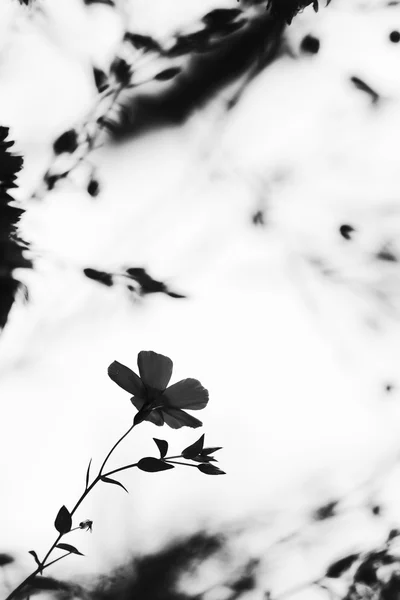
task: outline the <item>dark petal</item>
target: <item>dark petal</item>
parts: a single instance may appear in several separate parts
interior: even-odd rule
[[[193,428],[197,428],[202,426],[202,422],[188,414],[183,410],[167,407],[169,408],[163,408],[162,411],[165,423],[169,426],[174,429],[178,429],[184,426],[187,426]]]
[[[171,359],[167,357],[152,351],[141,351],[138,355],[138,366],[141,378],[145,385],[157,390],[162,391],[166,388],[170,380],[172,374],[173,364]]]
[[[161,410],[157,409],[150,412],[150,414],[146,416],[144,420],[149,421],[158,426],[162,426],[164,423],[164,418]],[[131,400],[132,404],[140,411],[143,406],[145,402],[144,400],[138,397],[132,397]]]
[[[116,384],[129,393],[139,397],[145,397],[145,388],[139,376],[130,369],[117,361],[114,361],[108,368],[108,375]]]
[[[190,378],[187,378],[176,383],[166,389],[163,395],[163,398],[166,404],[175,408],[184,408],[192,410],[199,410],[205,408],[209,400],[209,395],[207,390],[202,386],[198,380]]]

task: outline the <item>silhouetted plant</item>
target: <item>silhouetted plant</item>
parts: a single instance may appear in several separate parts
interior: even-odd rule
[[[10,593],[6,600],[45,590],[69,590],[68,585],[42,575],[45,569],[72,554],[83,555],[76,547],[62,541],[67,534],[78,529],[92,531],[93,521],[87,519],[74,526],[74,514],[94,487],[101,482],[118,486],[127,491],[126,487],[115,478],[115,474],[135,468],[151,473],[174,469],[176,465],[194,467],[204,474],[221,475],[223,471],[211,463],[217,461],[212,455],[221,447],[204,447],[204,434],[192,444],[185,448],[177,455],[167,456],[169,445],[166,440],[153,438],[158,451],[158,456],[146,456],[133,463],[107,471],[106,466],[113,452],[135,427],[145,420],[162,427],[164,423],[174,429],[186,426],[194,428],[201,426],[201,422],[187,413],[182,409],[199,410],[205,408],[209,400],[208,391],[195,379],[184,379],[168,387],[172,372],[173,364],[170,358],[151,351],[143,351],[138,353],[138,363],[139,375],[127,367],[115,361],[107,368],[110,378],[126,391],[132,394],[131,402],[138,410],[132,424],[113,446],[106,456],[95,476],[91,476],[91,460],[87,468],[84,490],[72,509],[62,506],[55,517],[54,526],[58,535],[43,558],[40,558],[34,549],[29,551],[37,565],[35,570],[19,585]],[[59,557],[50,559],[56,549],[65,552]]]

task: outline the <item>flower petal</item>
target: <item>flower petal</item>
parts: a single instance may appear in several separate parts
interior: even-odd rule
[[[144,419],[153,423],[158,426],[162,426],[164,423],[164,418],[161,409],[157,409],[152,411],[151,411],[149,415]],[[138,409],[138,411],[142,408],[145,402],[143,399],[136,397],[132,397],[131,400],[132,404]]]
[[[152,351],[141,351],[138,355],[138,365],[141,378],[144,384],[149,387],[162,391],[166,388],[170,380],[172,373],[173,364],[171,359],[167,357]]]
[[[202,426],[202,422],[182,410],[168,407],[169,408],[163,408],[162,411],[165,423],[169,426],[174,429],[178,429],[184,426],[195,428]]]
[[[192,410],[199,410],[205,408],[209,400],[208,390],[205,389],[197,379],[187,378],[176,383],[166,389],[162,396],[166,404],[175,408],[184,408]]]
[[[129,393],[140,397],[145,396],[145,388],[139,376],[130,369],[117,361],[114,361],[108,368],[108,375],[116,384]]]

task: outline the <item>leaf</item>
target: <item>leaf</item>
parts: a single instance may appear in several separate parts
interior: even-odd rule
[[[70,584],[59,581],[53,578],[43,576],[43,577],[36,576],[29,584],[29,589],[36,590],[68,590],[71,588]]]
[[[197,466],[197,467],[202,473],[210,475],[215,475],[226,474],[226,473],[214,465],[213,465],[209,463],[204,463]]]
[[[154,79],[158,81],[166,81],[171,79],[178,75],[181,71],[181,68],[177,67],[172,67],[162,71],[155,76]]]
[[[63,543],[61,543],[55,546],[58,548],[64,550],[71,553],[79,555],[84,556],[78,549],[73,546],[69,544]]]
[[[88,488],[89,484],[90,466],[91,468],[92,459],[90,459],[87,470],[86,477],[86,489]]]
[[[28,553],[32,555],[37,565],[41,568],[42,566],[40,562],[36,552],[33,550],[32,550]]]
[[[72,524],[72,518],[68,510],[65,506],[62,506],[57,515],[54,525],[56,529],[59,533],[63,535],[67,533],[71,530]]]
[[[153,439],[157,446],[160,452],[160,458],[164,458],[166,455],[168,451],[168,442],[164,440],[156,439],[158,438],[153,438]]]
[[[56,155],[63,153],[73,153],[77,149],[78,145],[78,137],[77,132],[73,129],[72,129],[65,132],[56,139],[53,145],[53,150]]]
[[[104,71],[95,67],[93,69],[93,74],[96,87],[99,93],[100,93],[105,90],[108,86],[108,81],[107,76]]]
[[[168,470],[173,468],[175,466],[158,459],[151,457],[145,457],[138,462],[138,468],[143,471],[148,472],[156,472]]]
[[[351,554],[343,558],[336,561],[329,566],[326,572],[325,576],[331,578],[336,578],[340,577],[343,573],[349,569],[352,565],[359,557],[359,553],[354,553],[356,554]]]
[[[102,476],[101,479],[103,482],[112,484],[117,485],[124,489],[127,493],[129,493],[128,491],[122,483],[116,480],[109,478],[105,476]]]
[[[197,456],[202,452],[204,444],[204,433],[196,442],[186,448],[182,451],[182,456],[186,459],[192,459]]]
[[[207,455],[208,455],[212,454],[221,449],[223,448],[221,447],[207,447],[202,449],[202,454]]]

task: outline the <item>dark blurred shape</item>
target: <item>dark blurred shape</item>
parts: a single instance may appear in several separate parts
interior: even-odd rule
[[[182,70],[178,67],[172,67],[160,72],[156,75],[155,75],[154,79],[158,81],[167,81],[177,76],[181,71]]]
[[[169,291],[168,287],[163,282],[155,280],[147,273],[145,269],[141,268],[126,268],[126,273],[129,277],[139,284],[140,288],[140,293],[144,295],[148,294],[161,292],[166,294],[174,298],[185,298],[185,296]]]
[[[111,63],[110,71],[114,76],[118,83],[120,83],[123,87],[129,84],[131,76],[131,66],[123,59],[118,57]]]
[[[355,230],[353,226],[346,224],[344,224],[340,226],[339,231],[343,238],[347,240],[351,240],[352,239],[352,235],[351,235]]]
[[[77,149],[78,145],[78,137],[77,132],[73,129],[72,129],[65,132],[57,138],[53,144],[53,149],[55,154],[68,153],[73,153]]]
[[[338,505],[339,501],[331,501],[315,510],[313,514],[313,519],[317,521],[322,521],[334,517],[336,514],[336,509]]]
[[[303,39],[300,46],[301,51],[307,53],[314,54],[318,53],[318,52],[320,48],[320,43],[319,39],[309,34],[308,33]]]
[[[240,12],[228,12],[228,22],[218,27],[206,26],[192,33],[177,35],[170,48],[159,52],[164,56],[171,57],[186,55],[181,74],[156,93],[137,89],[133,98],[125,98],[118,122],[113,128],[112,132],[115,139],[136,135],[164,126],[179,124],[183,123],[193,111],[201,107],[228,83],[247,73],[250,79],[255,76],[268,64],[274,60],[280,50],[284,23],[273,18],[266,12],[248,22],[232,18]],[[128,37],[134,45],[143,45],[150,50],[155,49],[153,40],[131,32]],[[212,11],[203,18],[214,22],[223,21],[222,13]]]
[[[124,41],[128,42],[134,46],[134,48],[148,52],[153,51],[161,53],[161,47],[158,42],[151,37],[146,35],[138,34],[132,32],[126,32],[124,35]]]
[[[176,585],[183,574],[190,573],[195,567],[214,555],[224,547],[224,537],[217,535],[213,535],[201,532],[177,541],[155,553],[133,559],[125,566],[116,570],[109,577],[104,577],[91,593],[92,600],[193,600],[200,597],[190,595],[176,589]]]
[[[400,41],[400,32],[395,30],[390,33],[389,38],[392,43],[399,43]]]
[[[336,561],[329,566],[325,574],[326,577],[333,578],[338,578],[352,566],[356,560],[360,557],[360,553],[355,553],[346,556]]]
[[[115,6],[115,4],[113,0],[83,0],[85,5],[98,4],[104,4],[113,7]]]
[[[267,0],[267,7],[274,17],[285,22],[290,25],[294,17],[302,10],[308,6],[312,5],[316,13],[319,9],[319,0]],[[325,7],[330,4],[331,0],[326,0]]]
[[[95,82],[96,87],[99,93],[103,92],[108,86],[108,80],[107,76],[104,71],[95,67],[93,67],[93,74]]]
[[[252,219],[253,224],[256,225],[264,226],[265,224],[265,218],[264,211],[260,210],[257,211],[257,212],[253,214]]]
[[[0,553],[0,567],[3,567],[13,563],[14,562],[14,558],[10,555],[6,553]]]
[[[394,253],[386,246],[385,246],[381,248],[381,250],[376,254],[376,258],[379,260],[389,262],[398,262],[398,259]]]
[[[19,281],[13,277],[13,270],[17,268],[32,268],[32,262],[23,256],[23,249],[27,247],[24,241],[20,239],[17,233],[17,225],[23,211],[13,205],[14,201],[13,197],[8,193],[10,189],[17,187],[15,182],[17,177],[17,173],[21,170],[23,163],[22,157],[10,153],[9,149],[15,142],[5,140],[10,132],[8,128],[0,126],[0,330],[4,327],[13,304],[17,291],[22,287]]]
[[[98,181],[94,179],[91,179],[87,187],[87,191],[90,196],[95,197],[99,194],[100,190],[100,186]]]
[[[381,600],[400,600],[400,572],[396,572],[391,575],[389,580],[383,587],[380,597]]]
[[[101,271],[91,268],[85,268],[83,271],[86,277],[87,277],[109,287],[113,285],[112,275],[109,273]]]
[[[394,385],[390,383],[387,383],[385,386],[385,391],[388,393],[392,392],[394,388]]]
[[[380,505],[376,504],[371,507],[371,511],[374,516],[381,516],[382,512],[382,508]]]
[[[358,90],[362,91],[370,95],[372,103],[375,104],[379,101],[380,97],[378,93],[374,90],[362,80],[355,76],[351,76],[350,80]]]

